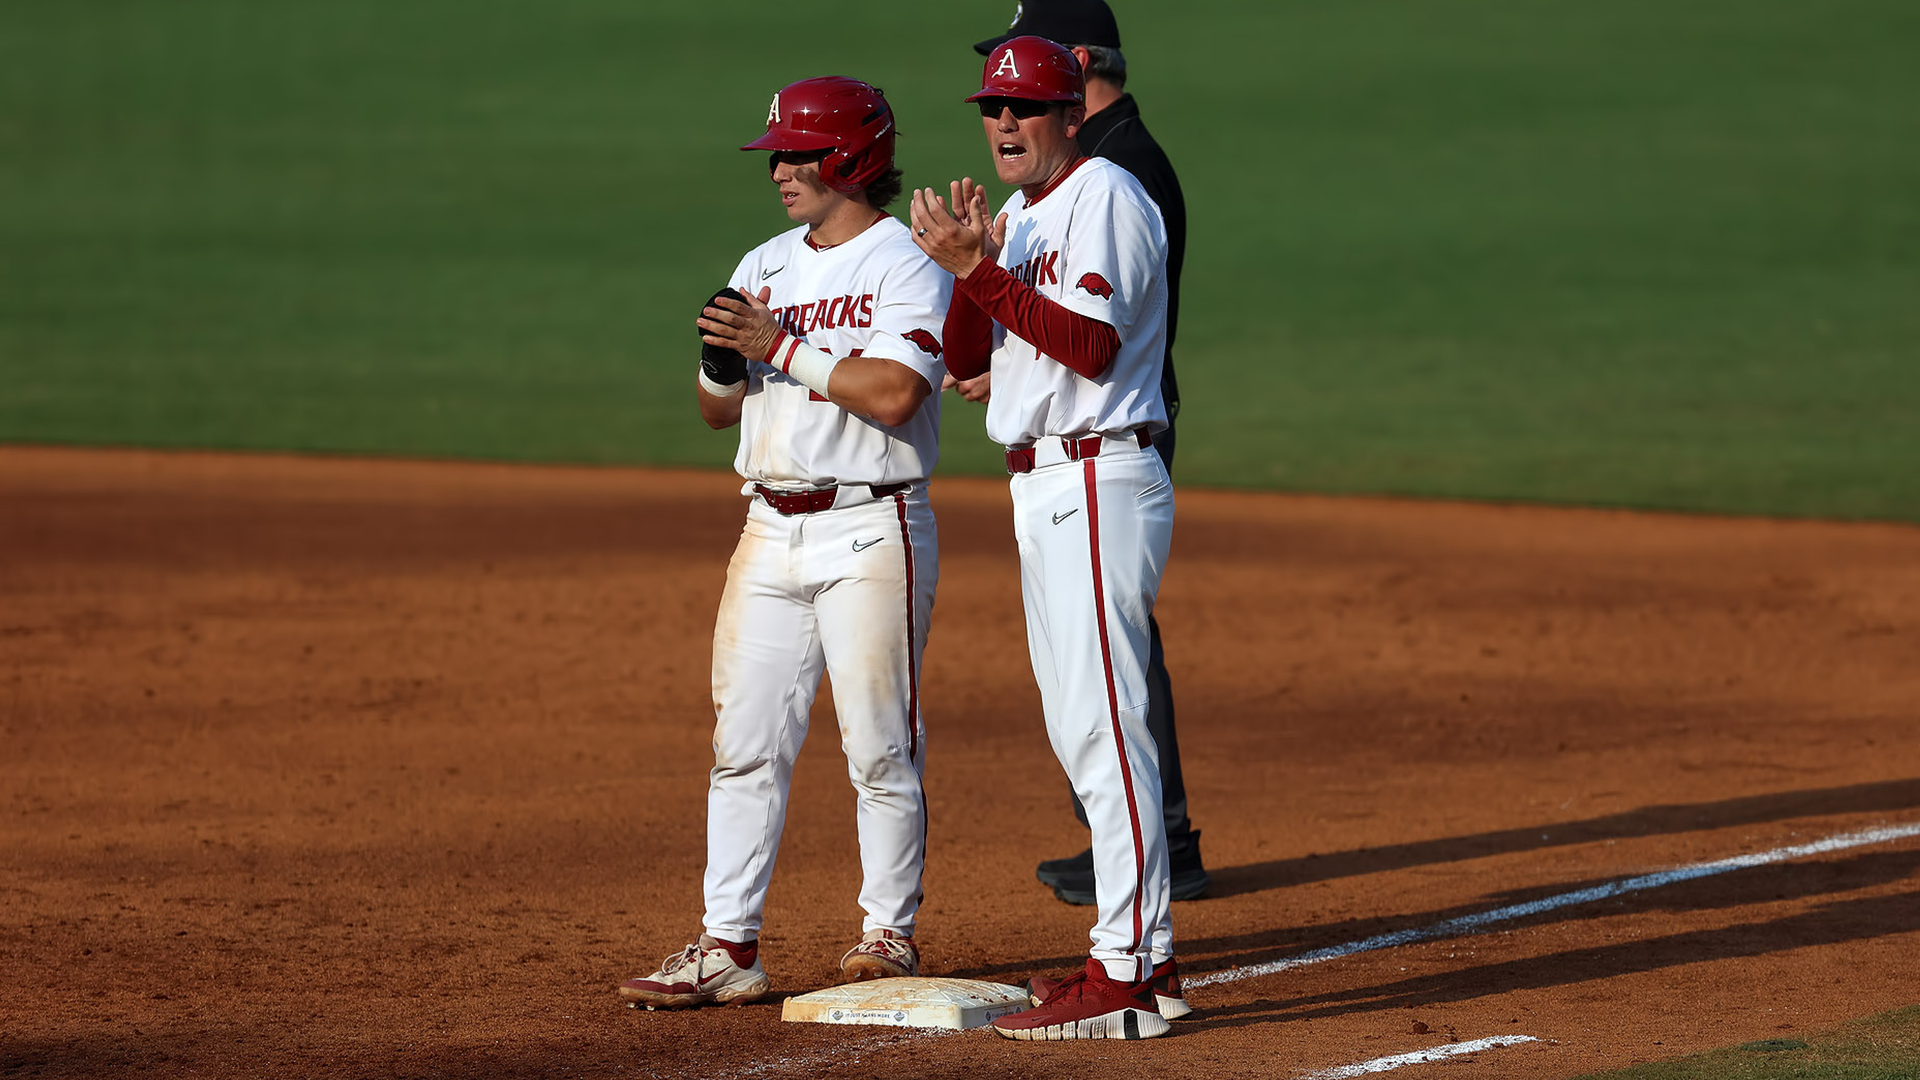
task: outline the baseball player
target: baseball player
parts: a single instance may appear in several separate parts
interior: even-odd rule
[[[742,149],[768,151],[770,177],[790,218],[801,224],[749,252],[697,321],[704,345],[696,390],[701,416],[712,428],[741,427],[735,466],[752,501],[732,560],[715,628],[712,686],[716,712],[709,791],[704,933],[650,975],[623,983],[621,997],[648,1008],[753,1001],[771,989],[756,948],[762,913],[787,808],[791,773],[823,670],[831,672],[841,740],[854,789],[862,866],[863,937],[840,961],[848,979],[914,975],[920,966],[913,934],[921,893],[927,818],[918,677],[937,581],[937,543],[926,483],[937,459],[943,321],[953,281],[914,246],[905,226],[883,210],[903,189],[893,162],[894,114],[879,89],[847,77],[822,77],[795,82],[775,94],[764,135]]]
[[[1160,212],[1129,173],[1107,160],[1084,157],[1073,138],[1085,115],[1083,74],[1074,53],[1047,39],[1021,35],[992,50],[974,95],[999,180],[1018,187],[995,220],[983,191],[969,179],[914,193],[910,209],[917,244],[957,279],[946,332],[948,366],[955,379],[973,379],[991,368],[987,434],[1006,447],[1030,653],[1051,744],[1089,818],[1098,904],[1090,959],[1082,971],[1042,985],[1036,1006],[993,1022],[999,1033],[1015,1039],[1146,1038],[1169,1031],[1155,988],[1178,980],[1172,953],[1168,856],[1155,745],[1146,727],[1148,623],[1171,541],[1174,501],[1167,470],[1150,443],[1168,422],[1159,387],[1166,329],[1166,235]]]
[[[1145,125],[1136,99],[1126,91],[1127,68],[1115,15],[1105,0],[1029,0],[1019,5],[1009,30],[973,46],[983,57],[1009,38],[1032,34],[1065,44],[1081,63],[1085,77],[1086,119],[1074,139],[1085,155],[1109,159],[1132,174],[1161,211],[1168,236],[1168,319],[1161,390],[1168,414],[1168,427],[1154,436],[1153,447],[1172,473],[1180,399],[1173,357],[1180,307],[1180,287],[1186,235],[1186,212],[1182,187],[1169,159]],[[1150,612],[1149,707],[1146,720],[1155,743],[1160,765],[1164,818],[1168,841],[1172,897],[1176,902],[1202,896],[1211,883],[1200,852],[1200,831],[1192,826],[1184,782],[1171,681],[1166,665],[1159,625]],[[1069,857],[1045,860],[1036,867],[1036,877],[1066,903],[1091,904],[1096,901],[1091,849]],[[971,384],[961,392],[971,400],[985,399],[984,389]],[[1085,824],[1085,810],[1074,800],[1075,815]],[[990,384],[990,375],[977,382]]]

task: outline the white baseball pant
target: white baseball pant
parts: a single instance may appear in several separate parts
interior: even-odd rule
[[[1135,983],[1147,979],[1154,965],[1172,956],[1168,861],[1156,747],[1145,724],[1148,696],[1146,673],[1150,646],[1148,623],[1170,548],[1174,508],[1172,484],[1159,455],[1125,437],[1107,438],[1097,457],[1041,465],[1010,479],[1031,658],[1052,746],[1087,812],[1091,833],[1098,911],[1090,952],[1114,979]],[[1060,443],[1049,437],[1041,448]]]
[[[918,679],[938,575],[935,520],[923,484],[906,492],[850,506],[785,517],[755,497],[732,561],[715,628],[713,674],[715,764],[710,775],[704,929],[714,937],[737,941],[756,939],[788,805],[790,780],[823,671],[830,672],[841,739],[856,797],[856,821],[864,876],[859,901],[866,914],[862,930],[886,929],[911,936],[921,895],[927,824],[923,777],[925,732],[918,705]]]

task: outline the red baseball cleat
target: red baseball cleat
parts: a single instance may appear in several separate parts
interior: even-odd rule
[[[1048,981],[1048,992],[1035,1008],[1001,1017],[993,1022],[994,1029],[1005,1038],[1036,1041],[1083,1039],[1145,1039],[1165,1034],[1172,1028],[1157,1006],[1153,979],[1137,983],[1121,983],[1110,979],[1100,961],[1090,959],[1085,969],[1057,982]]]
[[[1170,1021],[1182,1019],[1192,1014],[1193,1008],[1184,998],[1175,960],[1170,958],[1153,969],[1150,979],[1159,1011],[1164,1018]],[[1037,1007],[1060,982],[1044,977],[1034,977],[1028,983],[1030,1002]]]

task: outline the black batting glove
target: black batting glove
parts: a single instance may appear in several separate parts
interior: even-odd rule
[[[745,380],[747,373],[747,358],[734,349],[707,343],[703,338],[700,365],[709,380],[722,386],[731,386]],[[703,306],[703,310],[722,297],[746,303],[746,298],[735,289],[728,287],[717,291]]]

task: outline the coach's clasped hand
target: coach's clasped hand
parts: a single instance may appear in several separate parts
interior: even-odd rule
[[[1006,217],[994,218],[984,189],[968,178],[951,183],[949,196],[941,196],[934,188],[914,189],[909,210],[916,244],[937,264],[957,278],[964,278],[982,262],[996,259],[1004,241]]]

